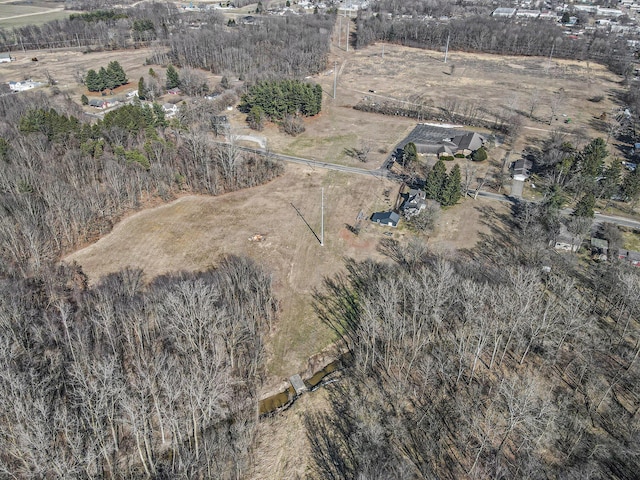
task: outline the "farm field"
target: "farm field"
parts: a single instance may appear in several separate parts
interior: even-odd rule
[[[53,20],[66,18],[75,11],[64,10],[64,2],[31,2],[9,1],[5,1],[0,2],[0,28],[5,28],[18,27],[28,25],[38,25]]]
[[[36,81],[46,82],[46,71],[57,81],[57,86],[62,92],[66,92],[80,104],[80,96],[85,90],[84,86],[78,82],[78,75],[84,75],[90,69],[98,69],[112,61],[116,60],[121,64],[129,79],[131,89],[137,88],[137,82],[140,76],[148,72],[149,67],[144,65],[146,59],[152,51],[146,48],[124,51],[111,51],[84,53],[79,50],[49,50],[17,51],[12,53],[16,60],[10,63],[0,64],[0,82],[15,81],[30,78]],[[32,61],[32,58],[37,58],[37,62]]]

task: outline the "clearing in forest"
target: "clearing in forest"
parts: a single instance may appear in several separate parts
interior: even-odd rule
[[[215,197],[187,196],[165,205],[135,213],[117,224],[113,231],[95,243],[68,256],[65,260],[78,262],[94,283],[105,274],[127,267],[143,269],[147,279],[176,270],[200,270],[216,264],[223,255],[247,255],[273,273],[274,292],[280,304],[280,317],[268,342],[270,379],[275,383],[306,368],[307,359],[334,341],[333,333],[318,321],[312,306],[312,291],[321,288],[323,279],[340,271],[345,257],[360,259],[382,257],[376,248],[386,232],[402,242],[412,233],[401,225],[398,229],[375,225],[368,220],[372,212],[392,208],[400,184],[376,178],[287,164],[285,174],[268,184]],[[435,234],[425,240],[434,248],[445,252],[474,246],[478,230],[488,232],[489,227],[483,224],[481,209],[483,202],[471,200],[450,209],[441,217]],[[325,194],[325,244],[322,248],[305,222],[319,235],[322,186]],[[360,233],[356,236],[346,226],[356,226],[361,211],[365,217],[359,221]]]

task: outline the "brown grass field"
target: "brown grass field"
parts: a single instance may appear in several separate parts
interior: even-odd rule
[[[268,369],[274,385],[279,387],[280,381],[297,372],[305,370],[307,359],[333,341],[333,334],[316,319],[312,306],[311,297],[314,290],[321,287],[323,279],[340,271],[343,258],[382,258],[376,249],[379,242],[390,229],[362,221],[362,230],[358,237],[347,230],[345,224],[355,224],[360,210],[368,217],[373,211],[390,208],[400,185],[364,176],[332,172],[289,164],[284,175],[266,185],[217,197],[185,196],[169,204],[135,213],[118,224],[112,232],[95,243],[67,257],[65,261],[78,261],[94,283],[103,275],[127,266],[144,269],[147,279],[176,270],[199,270],[216,264],[223,254],[248,255],[272,272],[275,293],[280,303],[280,318],[270,336]],[[428,239],[435,249],[446,251],[457,248],[473,247],[476,235],[469,235],[469,228],[488,229],[480,223],[479,202],[468,201],[449,210],[441,219],[437,234]],[[320,236],[320,200],[321,186],[325,188],[325,246],[321,247],[315,237],[291,205],[295,205],[316,233]],[[392,232],[399,241],[410,235],[409,231],[401,227]],[[389,200],[382,193],[390,189]],[[464,232],[460,221],[463,217],[465,224]]]
[[[67,18],[71,14],[76,12],[69,10],[64,10],[64,2],[56,2],[40,1],[30,2],[10,1],[4,0],[0,2],[0,28],[6,28],[19,27],[27,25],[39,25],[53,20]]]

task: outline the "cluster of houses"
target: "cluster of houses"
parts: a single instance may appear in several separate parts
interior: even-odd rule
[[[376,212],[371,217],[371,221],[383,226],[397,227],[402,214],[403,217],[407,219],[419,214],[427,205],[427,201],[425,191],[420,189],[410,189],[406,192],[400,194],[400,205],[399,210],[401,214],[394,211]]]
[[[138,97],[138,90],[129,91],[125,96],[120,95],[116,96],[106,96],[89,99],[88,105],[97,109],[104,110],[133,102],[134,98]],[[177,114],[179,107],[177,103],[167,103],[162,104],[162,107],[166,117],[171,117]],[[167,93],[175,95],[180,93],[179,89],[173,89],[173,92],[169,92]]]
[[[517,17],[522,18],[534,18],[545,19],[555,21],[559,20],[558,14],[553,11],[535,9],[519,8],[498,7],[492,13],[492,17],[507,18]]]
[[[631,266],[640,267],[640,252],[623,249],[614,250],[609,248],[609,244],[608,240],[596,237],[591,237],[589,245],[592,257],[596,260],[603,261],[610,261],[616,259],[623,262],[628,262]],[[566,227],[562,224],[560,232],[553,245],[554,249],[560,251],[577,252],[581,247],[583,242],[581,237],[569,233]]]

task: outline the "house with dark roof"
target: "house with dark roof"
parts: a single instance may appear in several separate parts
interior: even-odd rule
[[[468,133],[461,134],[454,137],[444,141],[448,141],[455,145],[456,149],[453,154],[457,154],[461,153],[465,155],[469,155],[469,154],[483,146],[486,141],[485,137],[482,136],[475,132],[466,132]]]
[[[400,215],[398,213],[391,211],[385,212],[378,212],[374,213],[371,217],[371,221],[378,224],[392,227],[396,227],[400,219]]]
[[[89,100],[88,105],[93,107],[102,109],[106,108],[108,104],[105,100],[101,99],[94,98]]]
[[[533,165],[533,161],[526,159],[522,158],[512,163],[512,175],[515,180],[525,181],[529,177],[531,169]]]
[[[426,206],[426,194],[424,190],[416,189],[410,189],[409,192],[401,194],[403,200],[400,208],[405,218],[410,218],[420,213]]]
[[[634,251],[625,250],[621,249],[618,253],[618,260],[629,262],[632,266],[640,267],[640,252]]]
[[[441,126],[425,123],[417,125],[403,141],[398,147],[401,150],[410,142],[414,144],[418,153],[423,154],[429,154],[441,156],[452,156],[456,154],[461,154],[468,155],[484,145],[487,140],[483,135],[473,132],[462,130],[458,127],[450,126]]]

